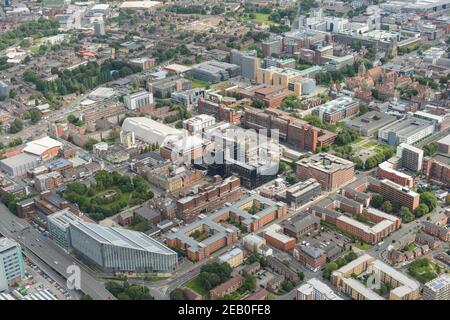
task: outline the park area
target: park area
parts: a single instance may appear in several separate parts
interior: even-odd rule
[[[276,23],[270,20],[269,19],[270,14],[262,13],[247,13],[249,14],[245,14],[241,17],[245,20],[255,22],[259,22],[265,24],[271,25]]]
[[[419,258],[409,264],[408,269],[409,274],[422,283],[425,283],[432,280],[445,271],[445,268],[434,262],[426,258]]]
[[[125,208],[141,204],[149,199],[153,198],[153,193],[149,189],[149,185],[142,177],[138,176],[131,178],[115,172],[110,173],[106,171],[100,171],[95,176],[95,181],[89,186],[82,183],[71,183],[67,185],[65,190],[62,195],[67,200],[78,205],[81,211],[86,213],[94,220],[98,221],[118,213]]]

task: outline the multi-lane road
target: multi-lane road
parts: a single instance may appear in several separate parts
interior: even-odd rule
[[[65,279],[72,275],[68,271],[69,266],[75,265],[80,267],[80,281],[81,291],[92,296],[93,299],[105,300],[114,299],[113,295],[105,289],[103,282],[92,275],[93,273],[83,264],[78,261],[72,256],[65,252],[52,241],[33,228],[24,220],[20,219],[9,212],[9,211],[4,205],[0,203],[0,234],[9,238],[16,240],[22,247],[25,255],[32,255],[31,259],[37,264],[44,264]]]

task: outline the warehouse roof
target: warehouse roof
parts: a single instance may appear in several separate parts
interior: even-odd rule
[[[23,150],[24,152],[40,156],[48,150],[57,147],[62,147],[63,145],[62,143],[58,141],[47,136],[30,142],[29,142],[25,148]]]

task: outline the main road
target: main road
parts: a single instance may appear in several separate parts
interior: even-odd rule
[[[21,245],[25,256],[33,254],[32,260],[35,262],[37,256],[43,264],[44,263],[66,280],[71,275],[68,271],[69,266],[75,265],[80,267],[80,288],[82,292],[90,295],[93,299],[104,300],[111,300],[115,299],[113,295],[105,289],[103,282],[97,279],[92,275],[92,271],[88,269],[85,265],[77,261],[74,257],[70,255],[48,238],[44,236],[38,231],[31,227],[27,221],[21,219],[10,213],[8,209],[0,202],[0,233],[4,236],[15,240]]]

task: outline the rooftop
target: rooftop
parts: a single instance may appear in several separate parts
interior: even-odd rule
[[[310,168],[329,173],[335,172],[341,170],[348,169],[354,167],[354,163],[348,160],[326,153],[319,153],[311,156],[311,157],[303,159],[297,162],[297,165],[301,165],[301,166]]]

